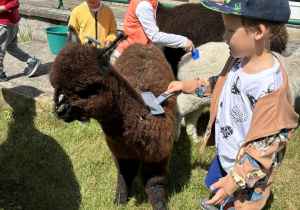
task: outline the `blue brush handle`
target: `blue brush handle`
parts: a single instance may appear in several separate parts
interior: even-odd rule
[[[195,60],[199,58],[199,54],[198,49],[194,49],[196,50],[194,52],[193,50],[191,51],[193,59]]]
[[[94,43],[97,45],[101,46],[100,41],[97,40],[89,36],[85,36],[86,39],[88,39],[89,44]]]
[[[162,93],[159,97],[158,96],[156,100],[159,105],[163,103],[164,101],[173,96],[182,92],[180,91],[176,92],[174,92],[170,94],[166,94],[166,92]]]

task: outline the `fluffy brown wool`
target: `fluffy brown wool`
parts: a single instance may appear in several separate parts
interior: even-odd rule
[[[161,32],[163,32],[176,34],[184,36],[193,41],[195,47],[197,47],[208,42],[218,42],[223,40],[223,36],[225,29],[223,22],[221,12],[216,12],[206,8],[199,3],[182,4],[173,8],[168,8],[159,3],[158,5],[156,14],[157,24]],[[175,48],[163,47],[162,50],[164,53],[173,70],[175,76],[177,76],[178,64],[182,56],[186,53],[183,49],[179,48]],[[275,52],[281,53],[285,51],[287,46],[288,38],[288,34],[285,26],[281,31],[271,42],[271,50]]]
[[[57,55],[50,72],[50,81],[55,90],[54,97],[56,115],[68,123],[75,120],[86,121],[92,118],[96,119],[101,126],[118,172],[115,202],[123,204],[127,202],[129,191],[133,180],[136,175],[140,175],[140,180],[148,195],[153,209],[166,209],[166,200],[163,186],[168,170],[175,134],[175,121],[176,97],[172,97],[163,104],[165,114],[153,117],[143,103],[140,93],[146,91],[150,91],[157,97],[166,89],[169,83],[175,79],[170,66],[161,51],[154,46],[147,46],[136,44],[129,46],[117,60],[114,68],[109,62],[109,57],[113,49],[121,39],[120,37],[108,48],[100,49],[79,43],[74,28],[70,27],[68,36],[75,36],[67,39],[75,41],[67,44]]]

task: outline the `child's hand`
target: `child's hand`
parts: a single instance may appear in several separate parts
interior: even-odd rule
[[[183,83],[180,81],[174,81],[170,83],[166,92],[166,94],[170,94],[174,92],[181,91],[182,91],[183,87]]]
[[[193,42],[191,40],[187,39],[187,43],[185,49],[184,47],[184,51],[191,52],[191,51],[195,51],[195,48]]]
[[[108,46],[113,42],[109,40],[105,40],[104,43],[105,43],[107,47]]]
[[[210,186],[211,191],[212,190],[219,189],[215,195],[210,200],[205,202],[205,205],[219,205],[224,203],[227,199],[229,195],[226,192],[222,187],[222,183],[219,181],[215,183]]]

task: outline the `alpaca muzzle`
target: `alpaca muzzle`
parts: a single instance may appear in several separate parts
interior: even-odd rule
[[[55,111],[58,115],[62,115],[63,113],[67,113],[66,112],[70,107],[69,103],[69,99],[67,95],[63,92],[65,91],[60,91],[57,97],[57,99],[55,105]]]
[[[59,91],[55,98],[55,111],[56,115],[58,118],[63,120],[68,123],[73,121],[76,120],[80,120],[77,113],[76,114],[76,109],[77,111],[79,110],[71,106],[69,102],[69,98],[65,93],[64,91]]]

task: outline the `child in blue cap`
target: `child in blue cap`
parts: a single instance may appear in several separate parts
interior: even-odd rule
[[[209,95],[212,97],[209,123],[200,152],[203,153],[206,146],[215,145],[217,153],[212,163],[205,180],[206,186],[216,194],[212,198],[208,197],[201,199],[200,204],[203,209],[220,209],[233,209],[262,209],[265,204],[270,193],[270,187],[286,151],[286,145],[298,123],[298,115],[291,106],[291,95],[286,72],[280,62],[270,51],[270,40],[278,34],[290,17],[290,10],[288,0],[226,0],[222,2],[202,0],[202,4],[208,8],[222,13],[223,20],[226,30],[223,36],[231,54],[223,70],[218,76],[190,81],[174,81],[168,86],[167,93],[181,91],[201,97]]]

